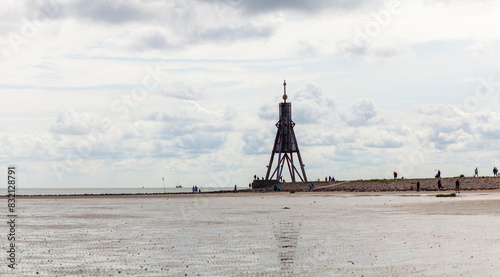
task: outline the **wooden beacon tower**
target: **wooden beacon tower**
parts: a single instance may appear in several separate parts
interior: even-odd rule
[[[292,120],[291,102],[287,102],[286,87],[286,79],[283,84],[284,88],[283,102],[279,104],[279,120],[276,124],[277,129],[278,128],[273,148],[266,175],[265,180],[272,180],[274,179],[279,182],[281,181],[283,174],[283,168],[286,162],[291,178],[292,183],[296,181],[296,176],[298,176],[302,182],[307,182],[307,177],[301,157],[296,137],[293,129],[295,124]],[[295,165],[293,154],[296,153],[300,168],[300,173]],[[273,171],[273,161],[276,154],[278,155],[278,161],[276,166]]]

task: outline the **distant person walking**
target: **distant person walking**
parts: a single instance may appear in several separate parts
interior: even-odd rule
[[[456,181],[456,193],[460,193],[460,183],[458,178]]]
[[[420,188],[420,183],[421,182],[417,181],[416,188],[417,188],[417,192],[419,192]]]
[[[441,179],[439,179],[437,183],[438,187],[439,192],[440,191],[442,187]]]
[[[309,185],[309,191],[312,191],[314,187],[314,185],[315,184],[311,183]]]
[[[234,185],[234,191],[236,194],[237,189],[237,185]]]
[[[438,170],[436,176],[435,174],[435,178],[440,178],[441,173],[440,170]]]
[[[476,166],[474,173],[475,171],[475,173],[474,177],[478,177],[478,169]]]
[[[498,177],[498,171],[497,167],[494,167],[493,169],[494,177]]]
[[[195,186],[193,186],[192,189],[192,193],[194,194],[196,190],[195,191]]]
[[[397,179],[397,174],[398,176],[397,172],[394,171],[393,173],[394,179]]]

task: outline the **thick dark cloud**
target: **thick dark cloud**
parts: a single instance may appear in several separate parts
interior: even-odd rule
[[[140,2],[134,1],[112,1],[87,0],[83,1],[70,2],[64,6],[64,11],[66,15],[88,19],[92,21],[105,22],[113,24],[117,24],[147,19],[148,18],[147,9],[148,5],[140,5]]]
[[[216,26],[212,27],[191,25],[187,23],[186,28],[183,32],[174,31],[170,26],[158,27],[152,27],[142,28],[135,31],[110,38],[101,45],[105,47],[114,47],[123,48],[134,51],[163,50],[180,49],[189,45],[194,45],[213,42],[218,43],[233,42],[258,38],[267,38],[272,36],[276,28],[274,26],[266,25],[259,26],[250,24],[243,26]]]
[[[347,11],[354,10],[362,6],[364,6],[373,1],[350,0],[320,0],[314,1],[292,0],[275,0],[271,1],[267,0],[255,0],[251,1],[235,0],[199,0],[201,1],[218,3],[222,5],[226,5],[233,8],[242,10],[244,13],[253,14],[287,10],[292,10],[304,12],[315,12],[327,9],[334,9],[340,11]]]
[[[63,13],[66,17],[91,23],[91,28],[95,28],[95,25],[107,24],[126,28],[100,42],[98,47],[111,48],[120,48],[135,51],[162,50],[182,49],[190,45],[215,42],[232,42],[260,38],[269,38],[274,34],[276,27],[272,23],[255,20],[240,13],[238,8],[215,2],[200,2],[196,0],[155,2],[133,0],[129,1],[93,1],[86,1],[72,2],[64,5]],[[228,7],[221,10],[220,5]]]
[[[263,37],[270,37],[273,33],[275,29],[271,26],[261,26],[245,25],[247,26],[229,27],[223,27],[205,30],[200,32],[192,37],[194,39],[200,41],[231,41],[245,39]]]

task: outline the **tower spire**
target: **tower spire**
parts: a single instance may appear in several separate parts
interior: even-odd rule
[[[283,99],[286,104],[287,97],[286,92],[286,81],[285,79],[283,84],[284,88],[284,92]]]

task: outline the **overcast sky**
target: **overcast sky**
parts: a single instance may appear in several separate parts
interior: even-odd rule
[[[314,1],[258,0],[82,1],[6,1],[0,11],[0,158],[4,167],[14,163],[20,170],[21,186],[28,187],[160,187],[164,176],[167,186],[217,186],[248,185],[255,175],[264,176],[272,149],[284,79],[292,108],[296,134],[309,180],[331,175],[339,179],[391,178],[393,170],[405,177],[432,177],[439,168],[444,176],[472,175],[477,165],[480,175],[491,175],[494,166],[500,166],[500,111],[499,107],[500,65],[500,4],[496,1],[427,1],[392,1],[326,0]]]

